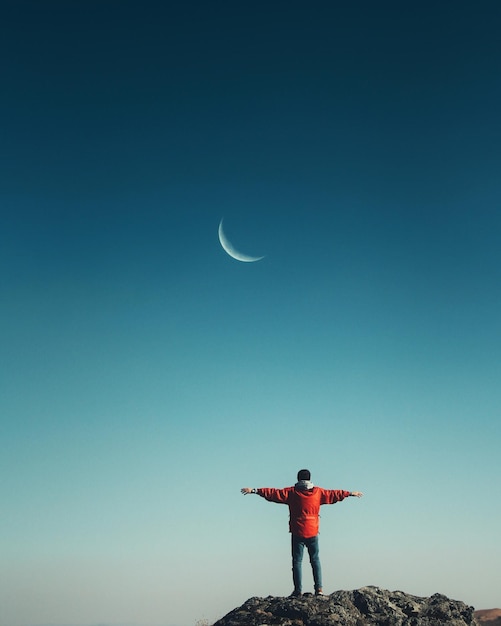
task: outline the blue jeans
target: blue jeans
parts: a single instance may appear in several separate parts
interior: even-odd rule
[[[302,563],[304,548],[307,548],[312,569],[314,582],[315,592],[322,588],[322,581],[321,566],[319,556],[319,550],[318,535],[307,539],[292,534],[292,569],[293,575],[294,591],[298,592],[302,592]]]

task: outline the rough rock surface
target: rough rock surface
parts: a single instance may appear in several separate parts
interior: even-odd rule
[[[316,597],[311,594],[305,594],[301,598],[283,597],[250,598],[240,607],[235,609],[216,622],[213,626],[453,626],[476,626],[473,608],[459,601],[452,600],[438,593],[428,598],[422,598],[399,591],[390,591],[371,586],[351,591],[338,591],[328,595]]]

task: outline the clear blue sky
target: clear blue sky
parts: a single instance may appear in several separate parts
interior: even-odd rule
[[[498,1],[460,2],[153,2],[146,1],[30,2],[3,2],[0,39],[2,63],[0,203],[0,355],[1,492],[0,626],[81,625],[192,626],[199,618],[216,619],[254,595],[286,595],[292,590],[286,508],[238,493],[241,487],[293,485],[298,468],[309,467],[316,485],[364,491],[365,497],[322,509],[321,550],[326,593],[371,584],[424,596],[439,592],[482,608],[500,607],[499,582],[501,502],[499,451],[501,428],[501,5]],[[224,215],[227,238],[243,253],[266,258],[253,264],[230,259],[218,243],[217,228]],[[305,560],[306,590],[312,578]]]

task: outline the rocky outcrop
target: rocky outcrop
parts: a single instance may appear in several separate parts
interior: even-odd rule
[[[352,591],[338,591],[326,596],[315,596],[306,593],[301,598],[283,597],[250,598],[240,607],[235,609],[216,622],[213,626],[475,626],[474,609],[459,601],[452,600],[438,593],[428,598],[422,598],[399,591],[390,591],[371,586]]]

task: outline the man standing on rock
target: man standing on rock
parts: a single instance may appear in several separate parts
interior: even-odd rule
[[[313,574],[315,594],[323,596],[321,566],[319,556],[319,548],[318,539],[320,506],[324,504],[333,504],[351,496],[360,498],[363,494],[357,491],[329,490],[314,486],[311,480],[310,470],[303,469],[298,472],[296,486],[281,489],[271,488],[242,488],[241,493],[245,495],[253,493],[258,495],[269,501],[289,505],[289,527],[292,538],[292,566],[294,589],[292,596],[302,596],[302,563],[304,548],[306,547],[308,551]]]

